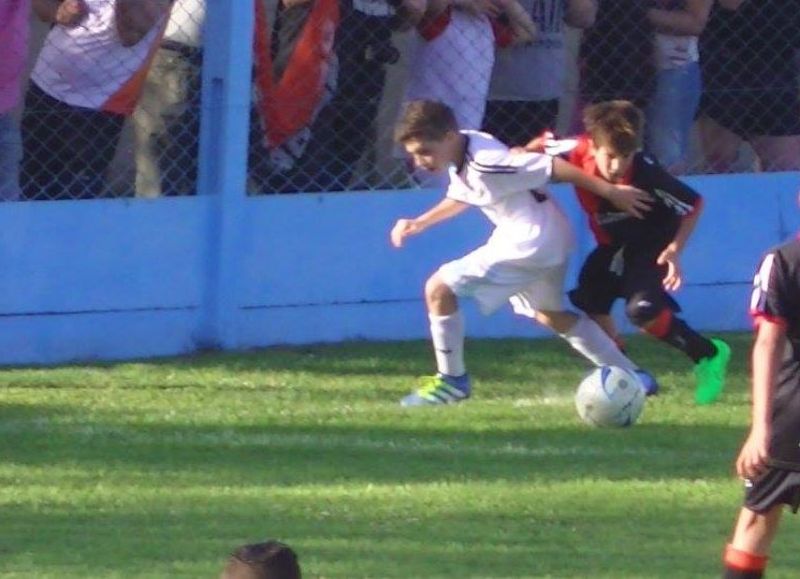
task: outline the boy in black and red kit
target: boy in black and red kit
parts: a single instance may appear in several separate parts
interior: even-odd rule
[[[585,109],[584,122],[588,132],[574,139],[562,141],[541,137],[530,142],[525,149],[567,154],[568,160],[588,174],[600,177],[612,183],[632,185],[650,194],[653,203],[640,220],[623,213],[605,200],[586,190],[576,188],[580,203],[586,213],[598,245],[587,258],[581,270],[577,288],[568,294],[574,305],[588,314],[615,339],[620,339],[610,314],[613,303],[618,297],[626,300],[626,316],[640,329],[678,349],[692,359],[697,380],[695,399],[698,404],[710,404],[721,396],[730,354],[730,347],[720,339],[709,339],[696,332],[678,315],[680,308],[669,292],[678,289],[682,282],[680,255],[698,220],[702,207],[702,198],[696,191],[670,174],[651,156],[640,151],[644,124],[642,111],[628,101],[617,100],[592,105]],[[654,381],[644,385],[649,394],[654,394],[658,387]]]
[[[752,354],[752,421],[749,435],[741,450],[736,463],[737,473],[744,479],[745,487],[744,503],[735,526],[734,535],[724,554],[724,579],[759,579],[763,577],[771,544],[777,530],[785,504],[796,513],[800,504],[800,239],[795,239],[769,252],[762,261],[754,280],[751,309],[757,328]]]

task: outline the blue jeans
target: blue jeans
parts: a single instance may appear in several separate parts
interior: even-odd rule
[[[18,126],[12,117],[11,113],[0,114],[0,201],[11,201],[20,199],[19,173],[22,151],[21,137]]]
[[[656,90],[645,112],[646,116],[645,141],[646,149],[656,157],[667,168],[687,161],[690,133],[696,111],[698,107],[701,93],[701,76],[699,63],[695,62],[676,69],[666,69],[658,71]]]

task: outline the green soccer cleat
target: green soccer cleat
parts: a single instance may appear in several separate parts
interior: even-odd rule
[[[435,376],[422,378],[422,386],[401,400],[401,406],[409,407],[451,404],[460,402],[470,397],[471,393],[471,384],[468,374],[459,377],[455,377],[439,374]]]
[[[695,364],[694,371],[697,381],[695,400],[698,405],[707,405],[716,401],[722,393],[725,383],[727,368],[731,355],[731,350],[727,343],[719,339],[710,339],[717,351],[713,356],[702,359]]]

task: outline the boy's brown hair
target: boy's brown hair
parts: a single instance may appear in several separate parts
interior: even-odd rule
[[[438,101],[422,100],[416,100],[408,103],[405,107],[404,112],[395,129],[395,141],[402,144],[412,140],[437,141],[441,140],[450,132],[458,131],[458,125],[453,112],[448,106]]]
[[[228,560],[219,579],[302,579],[301,572],[297,556],[293,549],[286,544],[272,540],[261,543],[244,545],[236,549]]]
[[[632,155],[642,147],[644,123],[644,116],[641,110],[628,100],[613,100],[588,106],[584,112],[584,124],[595,146],[606,146],[619,155],[625,156]]]

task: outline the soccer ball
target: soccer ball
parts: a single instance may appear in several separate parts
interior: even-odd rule
[[[645,399],[644,389],[638,376],[632,371],[613,366],[603,366],[594,369],[581,381],[575,396],[575,403],[580,418],[587,424],[604,427],[628,427],[635,423],[643,410]]]

